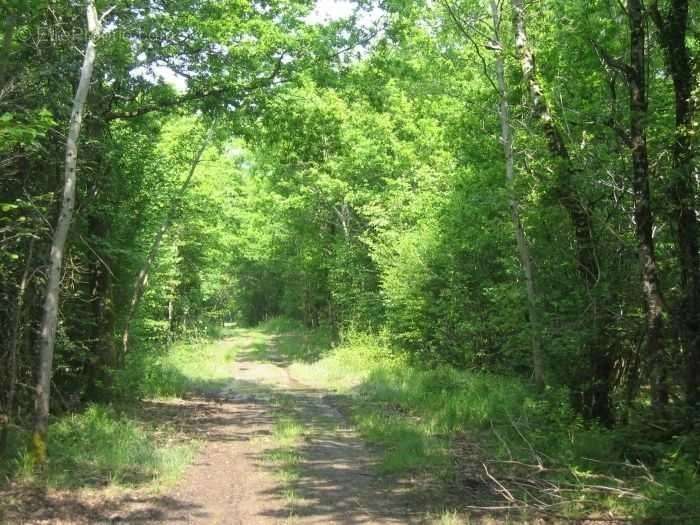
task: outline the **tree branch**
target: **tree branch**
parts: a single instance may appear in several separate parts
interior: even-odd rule
[[[188,93],[170,100],[154,103],[146,104],[132,110],[116,111],[107,111],[101,116],[108,121],[118,119],[125,119],[138,117],[148,113],[162,111],[171,108],[176,107],[191,101],[198,100],[211,96],[221,95],[226,93],[226,88],[214,88],[198,92]],[[272,71],[269,75],[253,81],[247,86],[241,88],[239,94],[246,95],[255,90],[266,86],[272,83],[279,74],[283,64],[282,60],[283,54],[276,62]]]
[[[629,82],[631,77],[634,73],[634,72],[631,66],[623,61],[612,56],[601,46],[593,40],[590,41],[601,62],[607,69],[613,70],[622,74],[626,81]]]
[[[454,11],[448,0],[443,0],[443,3],[459,32],[463,35],[474,48],[476,53],[482,64],[483,72],[489,83],[496,93],[500,94],[500,91],[489,74],[489,70],[487,62],[481,53],[479,44],[478,44],[464,25],[462,21]],[[500,52],[502,50],[496,50]]]

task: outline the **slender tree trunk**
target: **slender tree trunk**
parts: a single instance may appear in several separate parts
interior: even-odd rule
[[[3,429],[0,439],[0,452],[6,447],[9,426],[13,423],[14,408],[17,384],[17,362],[19,342],[22,337],[22,321],[26,292],[28,284],[33,256],[34,238],[29,241],[26,257],[25,264],[17,294],[14,316],[12,323],[8,351],[8,377],[7,416],[6,425]]]
[[[652,402],[657,409],[662,408],[668,400],[663,353],[662,333],[664,308],[658,275],[653,236],[653,219],[650,196],[648,156],[646,136],[646,122],[648,115],[648,109],[646,83],[645,23],[644,8],[641,0],[628,0],[627,4],[630,28],[630,67],[628,77],[630,92],[630,135],[632,158],[632,184],[635,202],[634,207],[634,214],[642,277],[642,286],[646,309],[646,351],[652,367]]]
[[[513,145],[509,106],[507,98],[507,89],[505,79],[505,68],[499,29],[501,21],[500,11],[496,0],[490,0],[491,11],[494,31],[493,38],[495,47],[499,49],[496,56],[496,76],[499,99],[499,112],[505,163],[506,180],[510,193],[510,200],[511,216],[515,233],[517,247],[521,268],[525,279],[530,327],[530,336],[532,351],[532,358],[535,383],[539,389],[543,389],[545,385],[544,360],[541,342],[541,319],[534,279],[533,267],[529,244],[525,235],[519,211],[519,206],[514,187],[515,178]]]
[[[7,81],[7,75],[9,64],[11,63],[10,56],[10,51],[12,44],[15,28],[16,21],[14,15],[10,15],[6,17],[3,30],[2,55],[0,58],[0,88],[4,87]]]
[[[35,419],[32,440],[33,459],[40,464],[46,462],[46,438],[50,407],[50,392],[53,358],[59,308],[59,300],[61,273],[65,244],[73,216],[76,189],[78,144],[82,122],[82,114],[90,87],[96,52],[96,41],[100,31],[100,24],[93,0],[88,0],[86,11],[89,36],[85,51],[79,82],[74,98],[66,145],[63,198],[51,245],[48,276],[38,345],[39,361],[38,379],[36,388]]]
[[[535,118],[540,121],[550,154],[556,163],[556,177],[553,189],[553,193],[571,221],[574,231],[577,269],[593,304],[594,320],[593,318],[594,333],[593,340],[587,344],[592,363],[592,384],[585,396],[591,415],[609,425],[613,419],[610,384],[613,366],[613,359],[602,336],[606,333],[607,323],[605,317],[599,313],[595,291],[599,278],[599,274],[592,217],[576,192],[573,181],[576,171],[574,167],[563,135],[553,118],[542,88],[537,80],[534,54],[530,46],[527,33],[523,0],[511,0],[516,49]]]
[[[552,117],[543,90],[536,77],[535,58],[529,43],[526,28],[523,0],[512,0],[516,41],[515,41],[523,75],[527,86],[534,115],[542,126],[550,153],[557,163],[557,178],[554,193],[562,206],[568,214],[574,228],[577,254],[577,267],[591,290],[598,283],[598,269],[595,252],[592,220],[588,211],[577,194],[573,186],[573,179],[575,172],[563,135]]]
[[[95,252],[96,257],[92,264],[92,293],[91,302],[93,310],[94,325],[92,353],[89,359],[87,395],[90,400],[106,399],[111,384],[111,373],[117,362],[116,358],[117,354],[114,337],[115,319],[113,303],[113,276],[109,259],[106,255],[100,256]],[[89,226],[94,235],[103,239],[108,237],[110,228],[104,217],[94,216],[89,219]]]
[[[675,132],[672,150],[672,163],[673,171],[670,189],[672,208],[672,220],[676,226],[679,264],[681,272],[682,301],[678,312],[681,335],[686,357],[686,397],[691,416],[700,409],[700,271],[699,234],[697,208],[697,192],[693,174],[695,161],[691,136],[695,107],[691,96],[697,80],[686,41],[688,30],[689,0],[672,0],[667,15],[662,15],[656,2],[652,3],[649,10],[660,35],[660,40],[665,51],[667,64],[673,80],[675,103]]]
[[[146,287],[147,279],[150,269],[156,258],[164,235],[170,226],[175,212],[190,183],[201,160],[203,154],[210,142],[213,134],[213,124],[191,163],[189,174],[173,199],[169,209],[157,232],[147,256],[135,282],[132,296],[122,335],[122,358],[128,352],[128,348],[131,323],[133,320],[144,291]]]
[[[340,224],[342,228],[345,241],[348,242],[350,241],[350,232],[349,228],[350,216],[350,209],[348,206],[347,202],[344,201],[339,209],[336,205],[333,205],[333,209],[337,216]]]
[[[175,329],[174,318],[174,297],[170,297],[168,301],[168,341],[172,340]]]

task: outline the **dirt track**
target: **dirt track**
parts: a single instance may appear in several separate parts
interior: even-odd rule
[[[150,421],[177,422],[178,426],[202,442],[202,450],[177,485],[163,494],[149,495],[136,491],[113,494],[74,494],[67,492],[14,493],[20,513],[6,515],[7,522],[45,523],[171,523],[252,525],[285,524],[312,525],[408,524],[424,522],[423,514],[410,510],[418,507],[415,494],[401,480],[380,478],[373,467],[375,455],[350,428],[330,396],[302,385],[290,375],[286,365],[276,353],[274,337],[266,336],[266,350],[262,352],[243,337],[229,338],[221,350],[232,344],[241,349],[231,371],[231,382],[220,391],[177,401],[145,403],[144,412]],[[289,491],[266,458],[266,453],[275,443],[270,437],[274,423],[275,403],[282,396],[305,426],[305,438],[298,449],[301,473],[292,488],[295,495],[292,502],[284,496]]]

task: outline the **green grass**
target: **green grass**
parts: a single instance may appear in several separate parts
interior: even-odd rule
[[[607,510],[637,518],[653,516],[674,516],[674,523],[692,523],[700,518],[700,482],[697,465],[686,452],[694,448],[687,443],[661,446],[653,452],[658,461],[647,470],[633,463],[629,455],[645,442],[643,436],[625,434],[623,430],[611,431],[584,422],[571,410],[565,390],[550,389],[542,395],[517,378],[459,370],[446,366],[430,369],[418,368],[383,344],[381,338],[351,333],[338,347],[330,347],[325,336],[302,331],[287,324],[284,328],[289,342],[277,348],[290,363],[293,375],[309,385],[345,394],[353,422],[365,439],[382,447],[381,471],[397,473],[427,472],[439,479],[453,479],[453,466],[462,461],[480,464],[483,459],[496,463],[490,468],[504,476],[513,475],[555,483],[566,489],[568,504],[557,507],[558,512],[580,515]],[[479,457],[459,457],[459,440],[477,444]],[[597,488],[592,486],[618,487],[637,493],[639,500]],[[294,341],[302,340],[314,347],[315,359],[309,359],[310,352],[293,349]],[[542,463],[544,470],[508,466],[502,461],[514,461],[530,465]]]
[[[437,433],[435,428],[431,428],[404,410],[404,405],[397,404],[397,399],[382,391],[389,385],[382,380],[402,370],[407,366],[404,360],[394,355],[372,337],[354,333],[346,343],[328,352],[322,353],[323,357],[314,363],[295,362],[290,367],[293,375],[309,385],[352,395],[352,419],[361,435],[370,442],[381,446],[382,454],[379,470],[386,473],[412,472],[421,470],[444,471],[449,457],[446,443]],[[314,335],[308,335],[309,339],[314,340]]]
[[[467,525],[470,523],[454,512],[446,511],[436,518],[432,520],[433,525]]]
[[[208,340],[193,342],[178,342],[162,352],[152,349],[137,351],[128,356],[125,368],[116,372],[115,385],[116,395],[121,399],[145,398],[179,396],[191,391],[206,392],[217,391],[226,385],[230,379],[232,364],[246,335],[246,330],[235,329],[228,332],[228,338],[216,341]]]
[[[278,356],[282,358],[289,363],[314,363],[332,351],[332,339],[330,331],[326,329],[307,330],[298,322],[281,319],[273,319],[261,324],[258,328],[262,333],[273,338]],[[261,349],[261,357],[269,356],[269,351],[266,340],[265,347]]]
[[[7,449],[0,461],[0,478],[46,483],[50,486],[66,488],[110,486],[147,486],[154,488],[168,484],[177,479],[193,457],[197,444],[191,440],[184,444],[174,443],[175,432],[167,428],[153,428],[139,421],[139,408],[135,402],[144,398],[179,396],[192,391],[211,391],[223,387],[230,379],[230,369],[240,346],[245,340],[244,331],[234,330],[227,339],[177,343],[160,352],[153,349],[135,350],[128,356],[126,366],[114,374],[114,392],[121,409],[93,404],[81,412],[58,417],[49,427],[49,462],[40,470],[35,469],[25,448],[29,440],[27,433],[18,429],[10,435]]]
[[[304,429],[300,422],[289,416],[279,416],[275,422],[271,436],[271,440],[273,447],[265,453],[265,460],[274,465],[277,473],[281,478],[285,486],[289,488],[299,479],[299,468],[301,459],[297,450],[297,446],[304,433]]]
[[[283,493],[289,514],[287,522],[294,522],[295,508],[298,502],[298,495],[295,488],[301,474],[301,465],[302,459],[298,449],[300,444],[306,433],[304,426],[294,414],[290,399],[283,396],[278,396],[275,401],[275,422],[269,440],[269,446],[264,454],[265,462],[273,469],[283,488]]]
[[[94,405],[80,413],[62,417],[49,426],[49,461],[40,469],[35,468],[28,453],[20,451],[12,462],[13,476],[23,482],[38,482],[54,488],[75,488],[113,486],[138,486],[147,485],[152,488],[169,485],[177,479],[191,460],[196,449],[196,444],[171,444],[165,435],[158,437],[149,429],[111,408]],[[21,442],[29,438],[23,434]]]
[[[343,345],[333,348],[326,333],[312,333],[306,334],[305,339],[307,345],[318,348],[315,352],[318,358],[312,361],[295,359],[294,350],[286,353],[286,348],[293,345],[295,339],[292,335],[287,342],[279,347],[281,352],[292,361],[290,368],[291,372],[305,383],[314,386],[336,390],[340,392],[347,392],[367,379],[372,372],[399,364],[403,361],[390,352],[373,337],[362,334],[355,334]],[[296,336],[297,341],[302,336]]]

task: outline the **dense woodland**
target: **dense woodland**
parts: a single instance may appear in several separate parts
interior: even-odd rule
[[[668,451],[697,477],[700,410],[700,266],[699,195],[700,5],[688,0],[465,0],[360,2],[349,16],[321,23],[309,15],[315,4],[304,0],[238,1],[184,0],[70,2],[11,0],[0,7],[2,30],[0,62],[0,418],[4,446],[15,429],[32,429],[35,460],[44,461],[48,418],[128,395],[122,372],[176,339],[225,322],[251,325],[275,317],[295,318],[309,327],[326,327],[340,340],[348,333],[370,333],[421,369],[443,366],[520,378],[545,397],[561,391],[582,425],[607,428],[623,437],[619,458],[660,463]]]

